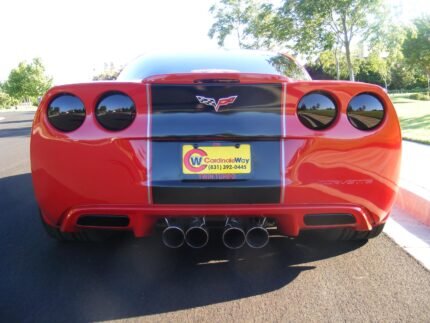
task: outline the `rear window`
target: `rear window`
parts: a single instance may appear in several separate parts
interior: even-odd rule
[[[312,80],[305,69],[291,58],[282,54],[276,54],[265,52],[246,50],[238,51],[217,51],[201,53],[156,54],[141,56],[126,66],[117,79],[123,81],[141,80],[154,75],[158,75],[178,73],[217,72],[221,71],[226,72],[249,73],[268,74],[283,75],[295,80]]]

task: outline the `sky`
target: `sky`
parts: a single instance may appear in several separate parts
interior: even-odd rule
[[[49,75],[53,77],[55,84],[90,81],[94,74],[101,71],[105,63],[113,62],[117,66],[123,65],[143,53],[157,51],[194,50],[192,49],[209,50],[218,48],[216,40],[211,40],[207,34],[213,21],[208,11],[215,0],[124,0],[117,1],[103,0],[58,0],[54,1],[44,0],[0,0],[0,81],[6,80],[11,70],[22,61],[30,61],[35,57],[41,57]],[[400,20],[407,22],[422,13],[430,13],[430,0],[385,0],[396,9]],[[236,43],[231,40],[227,47],[234,48]]]

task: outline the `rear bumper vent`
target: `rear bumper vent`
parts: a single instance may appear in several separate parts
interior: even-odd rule
[[[128,216],[120,215],[83,215],[77,220],[77,225],[81,226],[110,227],[127,227],[130,221]]]
[[[315,226],[334,225],[338,225],[355,224],[356,220],[354,216],[350,214],[308,214],[304,216],[304,223],[309,226]]]

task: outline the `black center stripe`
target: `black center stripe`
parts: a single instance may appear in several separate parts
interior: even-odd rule
[[[191,142],[165,142],[157,141],[152,144],[153,149],[152,170],[152,195],[154,203],[169,204],[246,204],[279,203],[280,197],[280,146],[279,141],[252,141],[246,142],[251,145],[252,173],[245,176],[237,175],[235,180],[190,180],[188,176],[182,175],[182,145]],[[211,146],[214,142],[200,142],[201,146]],[[222,143],[233,145],[237,142],[227,141]]]
[[[206,84],[204,85],[151,85],[152,101],[152,198],[154,204],[250,204],[279,203],[281,188],[280,163],[281,109],[282,84],[249,85],[245,84]],[[197,144],[201,146],[224,145],[234,145],[240,143],[251,144],[252,173],[245,176],[238,175],[234,180],[196,180],[182,174],[182,145],[187,144]],[[220,107],[216,113],[213,103],[232,96],[237,96],[233,103]],[[197,96],[204,97],[206,100],[199,100]]]
[[[281,133],[281,102],[282,84],[261,84],[257,85],[239,84],[206,84],[202,85],[152,85],[151,89],[152,97],[152,138],[173,137],[191,137],[198,136],[221,137],[279,137]],[[217,113],[212,102],[218,103],[220,99],[232,97],[236,96],[234,102],[224,106],[220,106]],[[199,101],[198,97],[207,99]]]

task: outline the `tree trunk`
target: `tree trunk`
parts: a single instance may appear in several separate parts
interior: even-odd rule
[[[428,94],[430,97],[430,73],[427,73],[428,88]]]
[[[342,24],[344,35],[344,43],[348,68],[349,75],[350,79],[350,81],[355,81],[355,77],[354,73],[351,59],[350,46],[350,40],[348,37],[348,31],[346,25],[346,18],[344,15],[342,18]]]
[[[336,46],[334,54],[335,58],[336,70],[336,79],[339,80],[340,80],[340,65],[338,57],[338,49]]]
[[[238,6],[238,11],[236,11],[236,30],[238,41],[239,49],[242,49],[242,37],[240,28],[242,24],[241,16],[242,10],[242,5],[241,1],[239,1]]]
[[[345,42],[345,46],[346,56],[348,68],[349,73],[350,81],[355,81],[355,77],[353,68],[351,58],[350,48],[350,44],[347,40],[347,42]]]
[[[240,36],[239,26],[237,29],[237,34],[239,49],[242,49],[241,34]]]

